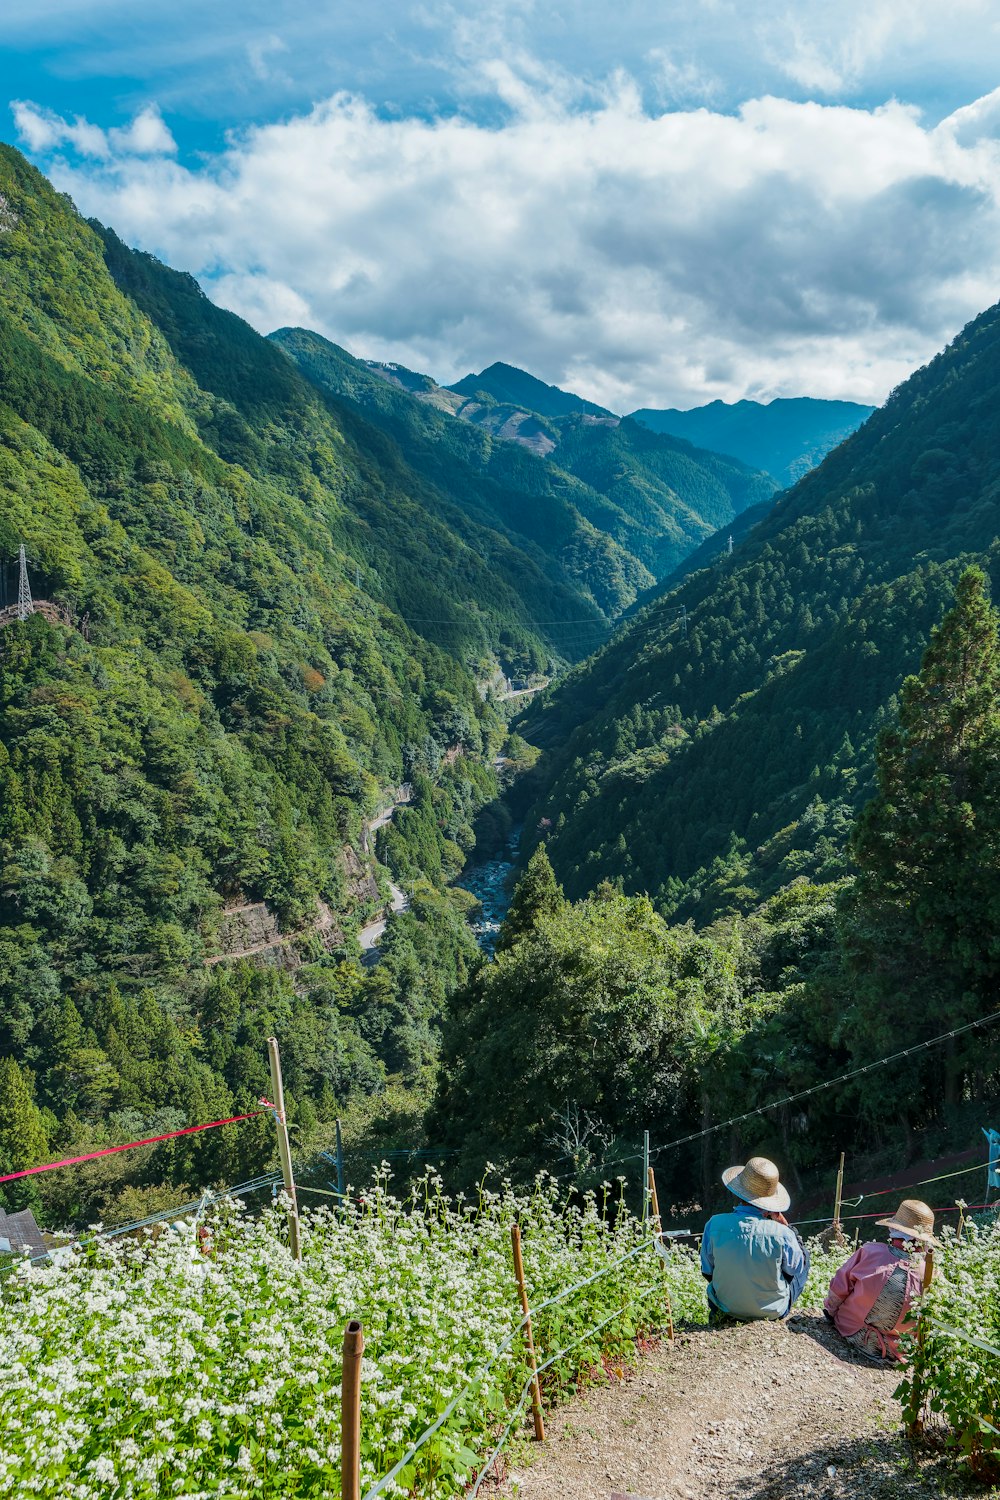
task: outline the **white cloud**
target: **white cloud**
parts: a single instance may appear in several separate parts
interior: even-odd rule
[[[127,127],[115,127],[106,131],[77,115],[73,121],[24,101],[15,101],[12,106],[17,132],[28,150],[44,155],[66,145],[82,156],[99,160],[135,156],[171,155],[177,151],[176,144],[158,109],[150,105],[141,110]]]
[[[23,101],[14,101],[12,107],[18,134],[28,149],[36,153],[47,153],[63,145],[70,145],[81,155],[86,157],[107,158],[110,154],[108,138],[103,130],[78,116],[70,122],[51,111],[42,109]]]
[[[69,124],[23,104],[17,122],[30,149],[43,154],[73,144],[85,160],[52,162],[53,177],[88,212],[111,224],[128,240],[205,279],[208,292],[265,330],[285,322],[311,326],[363,355],[395,359],[448,380],[501,358],[619,409],[753,395],[814,394],[876,400],[996,297],[1000,275],[1000,108],[985,99],[931,129],[914,109],[895,102],[870,110],[758,97],[732,115],[701,108],[649,115],[627,76],[611,80],[585,109],[560,73],[551,90],[536,66],[529,74],[509,62],[493,69],[493,86],[505,103],[502,123],[487,126],[467,117],[386,119],[359,98],[341,93],[298,117],[235,134],[224,152],[193,169],[108,135],[106,151],[93,150],[85,121]]]
[[[273,77],[273,69],[270,60],[274,55],[289,51],[288,44],[280,36],[272,34],[249,41],[246,46],[247,57],[251,71],[258,81],[265,82]]]
[[[108,134],[111,151],[118,155],[137,155],[141,156],[170,155],[176,153],[177,147],[172,135],[158,110],[152,106],[147,106],[136,116],[128,127],[111,129]]]

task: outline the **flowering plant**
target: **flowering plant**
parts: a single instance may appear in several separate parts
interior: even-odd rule
[[[988,1221],[968,1221],[961,1241],[950,1228],[943,1231],[944,1249],[936,1252],[932,1283],[920,1302],[916,1335],[905,1341],[906,1370],[896,1394],[902,1401],[910,1430],[920,1430],[936,1418],[946,1424],[946,1439],[973,1471],[986,1478],[1000,1478],[1000,1225],[993,1217]]]
[[[608,1188],[568,1207],[555,1183],[541,1178],[529,1196],[482,1185],[475,1202],[447,1198],[433,1174],[419,1183],[405,1204],[390,1196],[387,1172],[350,1207],[304,1214],[302,1265],[289,1255],[281,1203],[252,1220],[230,1201],[201,1230],[184,1223],[162,1237],[100,1243],[55,1267],[23,1267],[5,1279],[0,1361],[6,1372],[0,1448],[0,1493],[77,1500],[152,1500],[164,1497],[318,1496],[339,1490],[341,1343],[346,1320],[361,1317],[365,1332],[362,1393],[362,1489],[387,1473],[464,1389],[453,1414],[386,1488],[388,1494],[452,1495],[461,1489],[523,1391],[526,1371],[510,1248],[510,1224],[520,1222],[529,1297],[534,1308],[601,1271],[597,1279],[540,1311],[534,1322],[540,1363],[574,1345],[543,1372],[542,1387],[552,1398],[609,1356],[628,1359],[637,1334],[663,1325],[668,1286],[679,1317],[702,1310],[701,1283],[691,1253],[679,1252],[667,1270],[648,1248],[648,1233]]]

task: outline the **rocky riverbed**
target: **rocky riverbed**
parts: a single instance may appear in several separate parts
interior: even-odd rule
[[[468,866],[456,883],[471,893],[479,900],[482,910],[480,916],[471,922],[471,926],[482,948],[490,955],[494,952],[498,934],[510,903],[515,882],[513,873],[519,847],[521,827],[513,829],[502,852],[495,859]]]

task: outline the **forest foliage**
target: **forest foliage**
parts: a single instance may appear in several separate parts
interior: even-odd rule
[[[780,1161],[795,1190],[831,1164],[831,1143],[885,1170],[908,1160],[914,1139],[947,1141],[956,1127],[978,1131],[976,1100],[995,1099],[1000,1078],[1000,1047],[990,1023],[997,1019],[998,771],[1000,764],[1000,617],[990,603],[982,569],[963,573],[952,607],[933,633],[918,674],[907,679],[874,749],[874,794],[848,830],[858,875],[827,882],[796,875],[766,901],[719,915],[709,924],[671,926],[646,895],[626,895],[605,879],[590,896],[570,902],[556,881],[544,842],[531,854],[492,961],[452,997],[432,1129],[459,1152],[458,1174],[473,1175],[486,1158],[524,1179],[544,1164],[586,1182],[629,1170],[646,1129],[664,1153],[655,1160],[664,1195],[711,1203],[722,1166],[758,1151]],[[850,1073],[859,1075],[794,1105],[766,1110],[735,1130],[716,1126]],[[916,1046],[888,1070],[867,1065]],[[921,1052],[918,1045],[961,1029],[963,1033]]]
[[[607,619],[571,582],[558,583],[505,532],[449,512],[378,431],[345,408],[334,410],[277,347],[207,300],[195,284],[88,223],[13,149],[1,148],[0,185],[6,208],[0,239],[0,605],[14,597],[17,548],[24,543],[34,596],[56,602],[72,623],[63,627],[38,614],[0,634],[0,1173],[253,1107],[267,1086],[264,1038],[281,1035],[290,1108],[303,1144],[353,1093],[379,1090],[389,1075],[424,1088],[444,997],[477,957],[464,917],[468,898],[445,887],[473,840],[472,819],[499,791],[492,766],[506,728],[480,685],[504,671],[541,670],[563,646],[538,632],[531,618],[587,614],[600,634]],[[36,1203],[55,1221],[135,1210],[169,1185],[240,1179],[269,1154],[268,1131],[253,1123],[175,1144],[7,1187],[7,1204]],[[352,934],[377,903],[362,834],[387,789],[413,778],[421,787],[419,806],[384,843],[383,856],[413,893],[409,911],[395,919],[379,965],[363,970]],[[213,965],[230,912],[264,902],[285,935],[296,972],[256,967],[250,959]]]
[[[732,908],[746,912],[798,876],[831,881],[851,871],[846,842],[855,814],[874,789],[874,740],[895,709],[901,680],[915,670],[931,627],[944,614],[963,566],[980,561],[995,583],[1000,576],[996,501],[1000,488],[1000,312],[995,307],[970,324],[948,349],[904,383],[859,431],[769,509],[742,541],[638,612],[616,636],[527,710],[519,731],[545,750],[525,853],[546,829],[552,864],[570,896],[580,896],[603,878],[622,882],[625,891],[647,891],[663,914],[705,922]]]
[[[369,365],[312,332],[284,328],[272,336],[323,389],[352,404],[393,436],[410,464],[479,515],[513,527],[549,554],[553,579],[566,570],[606,612],[617,615],[653,583],[666,577],[697,544],[748,507],[769,500],[777,488],[773,480],[737,461],[620,419],[507,366],[496,366],[447,390],[398,367]],[[582,641],[587,652],[600,643],[593,633]]]

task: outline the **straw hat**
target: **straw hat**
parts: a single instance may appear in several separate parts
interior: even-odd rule
[[[940,1242],[933,1236],[934,1212],[923,1201],[907,1199],[902,1202],[893,1217],[875,1221],[880,1225],[884,1226],[893,1231],[897,1237],[916,1241],[924,1245],[939,1246]]]
[[[747,1164],[730,1167],[722,1175],[722,1182],[734,1195],[755,1206],[770,1212],[783,1212],[790,1206],[790,1195],[780,1182],[778,1169],[768,1158],[754,1157]]]

